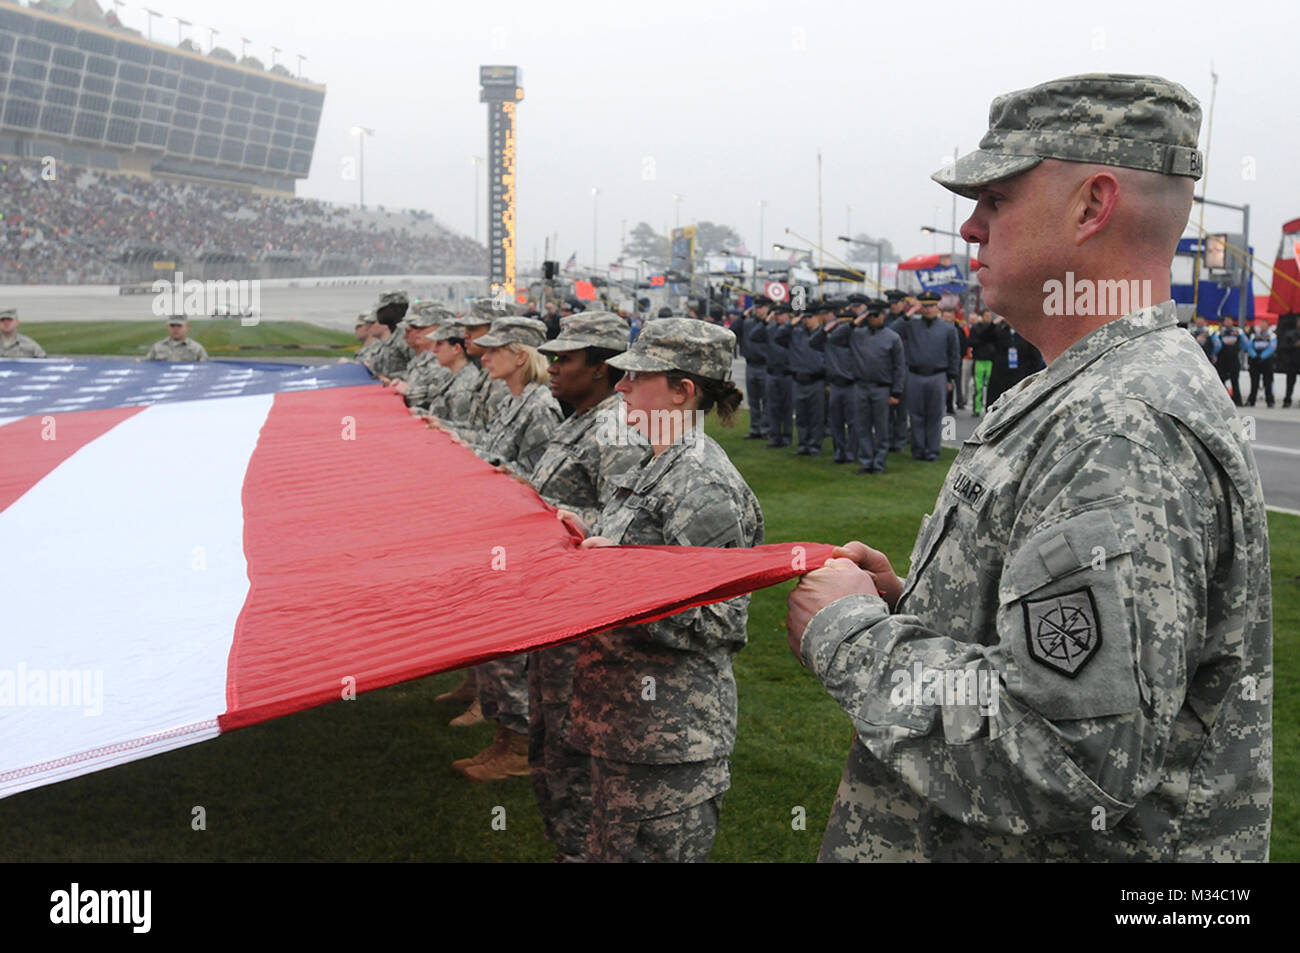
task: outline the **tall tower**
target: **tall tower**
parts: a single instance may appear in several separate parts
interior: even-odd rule
[[[515,119],[517,102],[522,101],[521,71],[516,66],[480,66],[480,101],[488,104],[488,215],[489,284],[493,295],[514,300],[516,261],[516,142]]]

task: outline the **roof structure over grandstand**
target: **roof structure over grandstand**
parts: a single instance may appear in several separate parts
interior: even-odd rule
[[[123,26],[112,11],[106,15],[94,0],[44,0],[33,8],[0,1],[0,154],[28,158],[48,155],[78,166],[148,175],[160,174],[292,195],[296,181],[309,174],[326,87],[291,77],[281,66],[266,71],[257,60],[217,48],[205,56],[187,40],[178,48],[144,38]]]

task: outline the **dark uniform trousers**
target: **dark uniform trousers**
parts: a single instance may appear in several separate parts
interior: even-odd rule
[[[833,445],[835,461],[851,461],[856,459],[858,451],[857,420],[855,411],[856,395],[856,386],[852,383],[838,383],[833,378],[829,387],[828,421]]]
[[[746,398],[750,414],[750,436],[767,436],[768,430],[765,396],[767,375],[765,365],[746,362]]]
[[[798,448],[814,455],[819,454],[825,437],[825,380],[824,375],[795,374],[794,399],[796,423],[798,428]]]
[[[767,374],[765,395],[767,406],[768,434],[772,441],[778,440],[787,446],[791,441],[793,426],[792,414],[793,404],[792,379],[786,371]]]
[[[860,382],[855,386],[855,397],[857,429],[857,461],[865,469],[883,472],[890,447],[890,416],[893,409],[889,404],[891,386],[887,383],[883,384]]]
[[[928,374],[916,373],[910,367],[907,376],[907,409],[911,424],[912,454],[916,460],[937,460],[939,456],[942,421],[945,407],[947,374],[942,370]]]
[[[892,406],[889,411],[889,435],[888,439],[889,449],[893,451],[901,451],[905,449],[908,441],[909,433],[909,389],[906,378],[911,376],[905,374],[904,391],[902,398],[897,405]]]

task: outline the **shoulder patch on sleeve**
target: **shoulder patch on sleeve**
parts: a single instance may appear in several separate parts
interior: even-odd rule
[[[1037,600],[1026,599],[1023,604],[1028,655],[1035,661],[1069,678],[1075,678],[1096,654],[1102,643],[1102,636],[1100,616],[1090,586]]]

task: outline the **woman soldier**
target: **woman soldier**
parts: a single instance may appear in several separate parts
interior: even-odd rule
[[[641,466],[651,449],[639,432],[619,427],[620,399],[614,388],[624,373],[608,365],[607,360],[627,350],[629,326],[619,315],[604,311],[579,313],[562,319],[558,337],[538,349],[552,356],[549,368],[551,396],[573,408],[573,413],[559,427],[534,471],[530,485],[550,504],[575,513],[587,525],[595,522],[608,495],[610,477]],[[591,815],[589,756],[567,744],[567,719],[579,644],[570,642],[531,653],[528,666],[529,710],[529,760],[532,782],[548,838],[556,847],[556,861],[580,860],[583,855]]]
[[[482,365],[493,380],[505,381],[510,395],[498,410],[485,435],[470,448],[485,461],[512,471],[525,479],[529,478],[559,424],[562,412],[547,386],[547,360],[536,348],[545,341],[545,324],[532,318],[509,316],[494,321],[489,332],[476,340],[483,350]],[[477,755],[453,762],[452,767],[474,781],[494,781],[528,774],[528,705],[527,654],[523,653],[476,665],[477,700],[482,717],[499,723],[493,743]]]
[[[570,744],[591,755],[592,811],[587,860],[704,861],[717,831],[721,795],[730,786],[729,758],[736,735],[737,699],[731,659],[746,643],[748,595],[688,610],[644,625],[619,627],[581,640],[570,713]],[[749,548],[763,543],[763,518],[756,498],[723,451],[702,429],[703,415],[715,407],[724,425],[730,425],[743,397],[730,379],[735,337],[729,330],[700,321],[672,317],[648,323],[629,350],[607,363],[627,372],[617,386],[628,408],[628,423],[647,436],[654,452],[642,468],[612,479],[613,492],[583,545],[677,545]]]
[[[463,326],[455,318],[441,325],[432,335],[434,353],[439,364],[450,373],[441,383],[431,388],[423,408],[427,413],[441,421],[451,421],[468,418],[473,399],[479,380],[479,370],[467,357]]]

